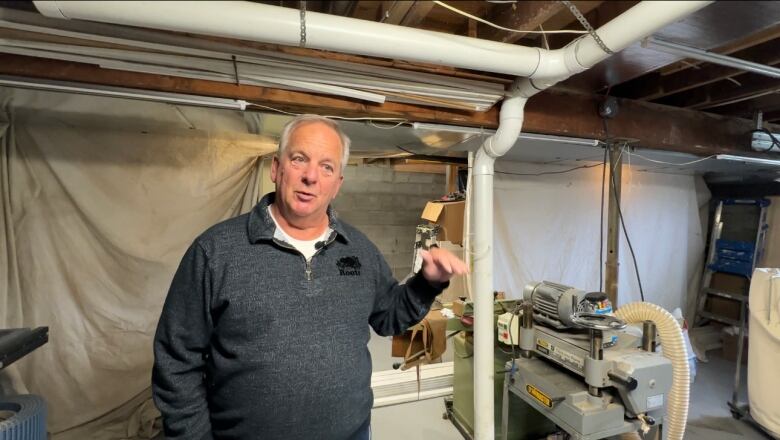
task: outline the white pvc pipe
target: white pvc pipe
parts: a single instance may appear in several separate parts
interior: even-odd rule
[[[672,386],[667,398],[666,416],[664,422],[664,428],[667,440],[683,440],[687,419],[689,399],[690,376],[687,351],[680,326],[674,317],[666,310],[656,305],[644,302],[630,304],[620,307],[615,314],[619,318],[631,323],[635,323],[650,320],[654,322],[658,330],[664,357],[671,359],[673,371]]]
[[[472,239],[470,253],[473,257],[472,287],[472,298],[474,305],[474,383],[475,439],[494,439],[494,380],[493,281],[493,179],[495,159],[506,153],[514,144],[519,136],[523,120],[523,111],[527,98],[514,95],[503,102],[500,113],[500,123],[496,133],[488,138],[477,152],[472,168],[472,176],[474,184],[473,211],[473,223],[474,235]]]
[[[376,22],[307,11],[305,17],[306,47],[355,54],[407,60],[523,76],[533,73],[540,57],[539,49]],[[300,10],[244,1],[59,1],[34,1],[37,9],[46,17],[78,19],[225,37],[293,46],[299,46],[301,42],[301,19]]]
[[[306,47],[356,54],[430,63],[533,78],[552,78],[558,81],[595,64],[608,56],[588,34],[565,48],[551,51],[376,22],[307,11],[305,17]],[[299,10],[243,1],[204,2],[200,1],[80,1],[34,0],[35,7],[46,17],[76,19],[218,36],[294,46],[301,45],[301,18]],[[641,2],[600,28],[598,34],[607,46],[615,52],[710,3],[706,1]]]

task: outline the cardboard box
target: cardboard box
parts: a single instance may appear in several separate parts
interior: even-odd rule
[[[465,309],[465,301],[459,299],[455,301],[454,301],[452,305],[452,310],[455,315],[459,317],[462,317],[464,313]]]
[[[441,230],[438,237],[439,241],[449,241],[455,244],[461,245],[462,243],[465,205],[465,201],[443,202],[432,201],[427,203],[425,208],[421,216],[424,219],[441,226]]]
[[[722,333],[722,339],[723,343],[722,350],[723,357],[729,361],[736,362],[738,353],[739,329],[734,327],[726,327]],[[744,341],[742,363],[746,365],[748,357],[748,336],[747,331],[745,332]]]
[[[465,276],[454,276],[450,281],[450,285],[437,298],[441,304],[451,303],[461,298],[468,298],[468,290],[467,281]],[[448,241],[440,241],[437,245],[441,248],[451,252],[462,260],[466,261],[464,249],[461,245],[458,245]]]
[[[731,293],[743,294],[747,294],[749,287],[749,280],[742,276],[719,272],[715,272],[712,276],[710,286],[715,289]]]

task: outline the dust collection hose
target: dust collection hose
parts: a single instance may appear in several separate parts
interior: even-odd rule
[[[644,302],[637,302],[621,306],[614,315],[619,318],[629,323],[635,323],[647,320],[654,322],[658,330],[664,356],[671,360],[673,369],[672,386],[667,399],[667,413],[665,419],[665,426],[668,440],[682,440],[684,435],[688,412],[690,379],[686,345],[685,345],[681,329],[675,318],[666,310],[656,305]]]

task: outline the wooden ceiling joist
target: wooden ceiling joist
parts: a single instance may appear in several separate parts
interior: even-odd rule
[[[511,29],[524,30],[538,30],[539,26],[560,12],[565,8],[561,2],[555,1],[525,1],[516,3],[500,4],[494,8],[490,17],[488,20],[500,26]],[[490,27],[481,32],[479,36],[481,38],[508,43],[513,43],[517,41],[525,35],[524,33],[510,32]]]
[[[498,125],[498,110],[494,108],[484,113],[429,108],[422,106],[397,103],[367,104],[348,99],[267,88],[194,79],[105,69],[87,64],[14,55],[0,55],[0,74],[178,93],[224,98],[239,99],[284,111],[307,112],[355,117],[396,118],[414,121],[494,128]],[[753,128],[750,120],[731,118],[622,99],[619,116],[610,122],[610,137],[639,138],[643,147],[670,150],[705,155],[718,153],[748,151],[744,142],[745,136]],[[605,139],[604,126],[596,110],[601,99],[585,95],[559,93],[548,91],[532,98],[526,107],[524,131],[535,133],[599,139]]]
[[[730,104],[762,96],[780,91],[780,83],[774,78],[751,73],[745,73],[734,80],[737,82],[722,81],[665,98],[657,101],[662,104],[701,110]]]
[[[625,83],[613,88],[613,92],[618,96],[634,99],[649,100],[654,100],[729,78],[735,78],[747,72],[743,70],[720,65],[704,63],[693,68],[667,75],[655,74],[656,80],[651,82],[648,78],[641,78]],[[775,41],[770,41],[735,53],[731,56],[739,59],[772,66],[780,65],[780,52]]]

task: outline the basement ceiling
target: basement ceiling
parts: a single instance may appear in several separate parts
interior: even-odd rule
[[[751,119],[758,110],[764,113],[763,120],[769,122],[780,122],[780,79],[767,77],[732,68],[694,60],[644,47],[638,42],[590,69],[556,85],[556,89],[593,94],[609,93],[613,96]],[[775,67],[780,66],[780,1],[717,1],[654,34],[655,38]],[[307,10],[408,26],[429,30],[536,47],[562,48],[578,35],[554,34],[542,39],[536,34],[511,33],[495,29],[444,8],[429,1],[306,1]],[[457,1],[447,2],[466,13],[512,29],[541,30],[584,29],[570,11],[559,1]],[[639,3],[634,1],[572,1],[595,29]],[[299,8],[301,1],[263,1],[259,3]]]
[[[495,126],[498,94],[513,81],[507,76],[425,64],[347,55],[228,39],[71,20],[50,19],[40,16],[30,1],[0,1],[0,19],[47,28],[50,33],[0,24],[0,44],[7,53],[0,55],[0,74],[27,77],[34,81],[55,80],[247,100],[253,110],[277,109],[349,116],[369,116],[376,120],[372,124],[348,123],[358,142],[377,154],[399,154],[396,145],[414,147],[415,153],[460,156],[477,147],[481,136],[437,130],[422,130],[409,127],[412,121],[443,121],[473,126]],[[521,139],[506,159],[566,165],[601,160],[603,150],[566,137],[608,138],[592,104],[607,94],[621,98],[620,118],[614,124],[613,137],[654,137],[655,144],[638,143],[633,156],[632,163],[652,172],[695,172],[712,176],[732,174],[740,179],[775,179],[774,169],[710,159],[683,167],[652,162],[690,162],[717,151],[777,158],[780,154],[758,154],[749,150],[750,122],[756,111],[762,111],[764,122],[780,122],[780,80],[728,67],[693,60],[647,48],[638,43],[531,99],[526,109],[526,130],[559,135],[545,140]],[[780,50],[780,2],[749,1],[745,2],[718,1],[659,31],[652,37],[776,67]],[[541,37],[537,34],[500,31],[428,1],[262,1],[267,4],[306,10],[527,46],[561,48],[577,35],[554,34]],[[560,1],[460,1],[448,3],[473,16],[513,29],[536,30],[584,29],[572,12]],[[335,65],[352,67],[354,76],[368,86],[387,78],[396,78],[398,89],[354,87],[341,102],[317,97],[330,95],[312,85],[321,75],[308,76],[306,84],[290,82],[289,71],[270,80],[262,71],[248,72],[260,65],[280,65],[276,60],[307,63],[287,66],[305,74],[310,68],[325,71]],[[596,29],[635,5],[637,1],[572,1],[588,22]],[[223,64],[212,64],[208,76],[182,55],[180,65],[172,65],[174,56],[162,64],[153,52],[187,54],[168,50],[173,47],[212,52],[209,56]],[[450,86],[451,100],[430,101],[424,93],[407,93],[421,76],[440,86]],[[302,96],[287,91],[304,91],[314,104],[295,106]],[[370,100],[416,104],[412,106],[370,105]],[[378,120],[377,115],[405,123],[395,128]],[[690,154],[651,151],[646,148],[676,149]],[[122,50],[140,48],[146,55],[130,54]],[[243,66],[240,54],[256,57]],[[239,54],[238,64],[230,65],[230,54]],[[242,71],[242,84],[232,84],[238,77],[236,66]],[[156,62],[154,69],[140,62]],[[132,40],[136,46],[122,46]],[[257,55],[270,57],[263,62]]]

